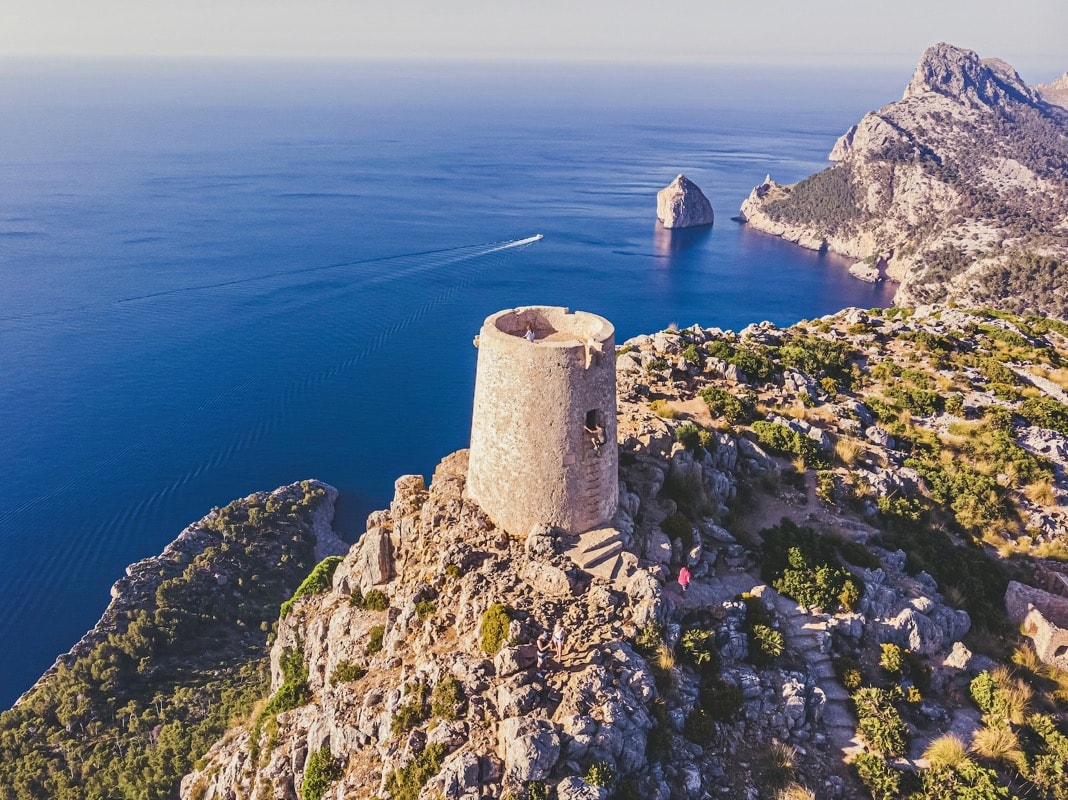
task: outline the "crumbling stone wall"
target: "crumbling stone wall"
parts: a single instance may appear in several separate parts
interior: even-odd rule
[[[529,306],[499,312],[487,318],[476,341],[478,349],[467,493],[501,529],[524,537],[534,524],[547,523],[569,533],[580,533],[609,523],[618,505],[618,460],[615,380],[614,326],[596,314],[556,307]],[[534,342],[525,338],[528,326],[534,330]]]

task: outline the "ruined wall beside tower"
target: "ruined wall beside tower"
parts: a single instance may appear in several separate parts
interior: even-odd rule
[[[467,487],[468,493],[498,526],[515,535],[526,535],[533,524],[546,522],[570,533],[580,533],[609,523],[618,505],[618,459],[615,378],[614,326],[599,315],[557,307],[533,306],[498,312],[487,319],[480,330]],[[603,443],[596,447],[586,428],[592,424],[603,431]],[[535,342],[523,338],[529,325],[534,327]]]

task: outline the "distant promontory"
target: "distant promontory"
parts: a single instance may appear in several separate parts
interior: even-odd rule
[[[826,249],[858,260],[853,271],[870,280],[886,277],[901,282],[895,301],[900,305],[945,300],[1068,317],[1068,119],[1066,78],[1041,87],[1029,87],[1009,64],[997,59],[981,59],[976,53],[944,43],[928,47],[901,99],[867,115],[838,139],[830,154],[831,167],[789,186],[767,179],[742,203],[739,220],[812,249]]]

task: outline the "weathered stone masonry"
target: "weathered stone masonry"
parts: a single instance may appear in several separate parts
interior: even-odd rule
[[[614,326],[601,316],[559,307],[533,306],[502,311],[487,318],[476,341],[478,352],[467,491],[497,525],[511,534],[525,536],[534,524],[548,523],[568,533],[581,533],[610,522],[618,503],[618,460],[615,381]],[[528,325],[534,328],[535,342],[524,338]],[[590,427],[601,430],[600,436],[588,433]]]

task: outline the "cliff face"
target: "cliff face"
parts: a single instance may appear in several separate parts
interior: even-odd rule
[[[782,186],[768,179],[742,203],[740,218],[759,229],[815,249],[824,248],[865,262],[865,278],[887,277],[901,282],[896,302],[905,305],[946,299],[1066,317],[1068,306],[1064,288],[1068,274],[1068,111],[1045,100],[1037,89],[1027,86],[1009,65],[997,59],[980,59],[974,52],[939,43],[925,52],[901,99],[867,115],[837,141],[829,156],[835,165],[794,185]],[[1043,87],[1050,98],[1056,87]]]

